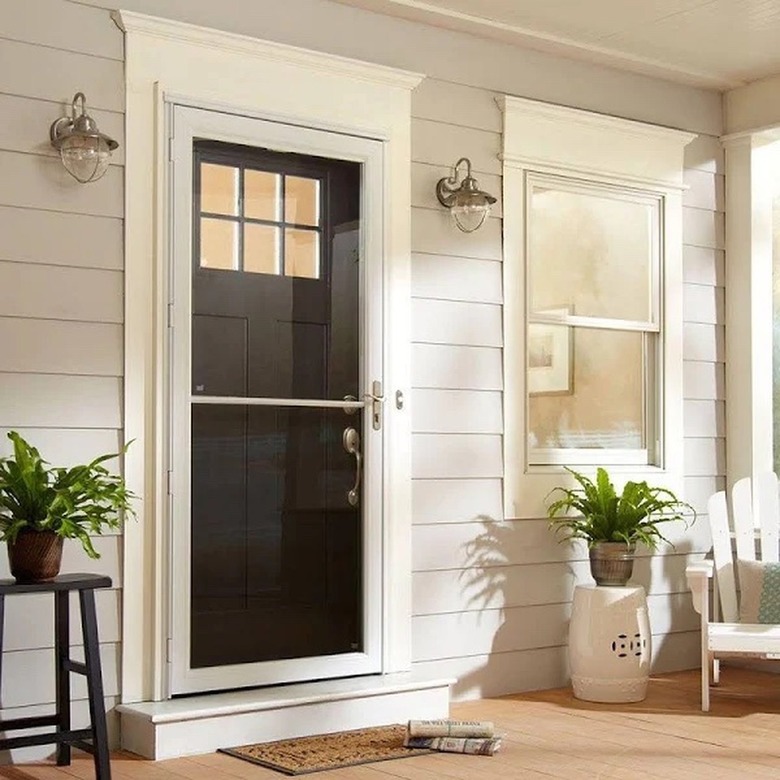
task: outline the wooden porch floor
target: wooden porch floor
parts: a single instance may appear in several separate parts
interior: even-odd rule
[[[491,778],[565,778],[569,780],[600,780],[608,778],[780,778],[780,675],[724,667],[719,688],[713,691],[713,711],[705,716],[699,710],[698,672],[677,673],[653,678],[646,701],[629,705],[596,705],[575,700],[568,688],[455,704],[452,709],[452,717],[493,720],[504,737],[502,752],[493,757],[435,754],[318,773],[317,780],[434,780],[441,777],[459,780],[487,780]],[[283,775],[218,753],[153,763],[121,752],[112,758],[113,780],[279,780]],[[79,754],[70,767],[59,768],[50,764],[28,764],[0,767],[0,778],[11,780],[94,780],[91,758]]]

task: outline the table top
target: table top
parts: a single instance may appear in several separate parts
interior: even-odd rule
[[[18,583],[13,579],[0,579],[0,596],[16,594],[29,593],[51,592],[105,588],[111,587],[112,581],[109,576],[84,573],[60,574],[52,580],[44,582],[28,583]]]

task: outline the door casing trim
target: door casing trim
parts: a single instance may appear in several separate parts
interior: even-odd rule
[[[166,297],[169,243],[166,178],[169,169],[170,143],[166,130],[165,103],[174,96],[192,106],[207,107],[218,104],[233,113],[384,140],[383,197],[383,301],[385,396],[392,397],[399,390],[409,397],[410,383],[411,194],[409,186],[411,167],[411,91],[423,78],[416,74],[158,18],[120,11],[113,16],[125,33],[126,114],[125,221],[125,439],[134,441],[125,458],[126,484],[139,496],[137,522],[126,525],[124,540],[122,702],[156,701],[166,698],[169,550],[166,522],[170,497],[168,486],[170,454],[165,422],[168,389],[163,356],[169,317]],[[393,594],[383,602],[383,672],[405,671],[411,668],[411,423],[409,411],[386,403],[383,487],[383,592]]]

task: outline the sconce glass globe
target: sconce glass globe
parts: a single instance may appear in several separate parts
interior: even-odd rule
[[[113,150],[118,147],[118,142],[99,131],[96,123],[86,112],[85,95],[77,92],[72,102],[73,118],[63,117],[55,121],[50,128],[51,143],[60,153],[61,160],[68,173],[81,183],[87,183],[101,178],[107,170]],[[80,114],[77,105],[80,100]]]
[[[441,204],[450,210],[451,216],[457,228],[463,232],[470,233],[481,227],[489,213],[491,205],[496,202],[496,198],[486,192],[479,189],[478,183],[471,173],[471,162],[466,158],[461,158],[454,166],[452,176],[443,178],[438,181],[436,189],[437,198]],[[460,181],[458,174],[458,169],[465,164],[466,172],[465,177]]]

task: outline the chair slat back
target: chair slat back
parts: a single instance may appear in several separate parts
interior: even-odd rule
[[[772,472],[757,475],[755,482],[755,488],[757,511],[760,527],[761,561],[778,562],[779,549],[780,507],[780,502],[778,494],[778,480],[776,474]]]
[[[753,500],[751,480],[748,476],[735,482],[732,491],[732,518],[736,541],[737,558],[744,560],[755,560],[755,525],[753,511]]]
[[[713,553],[718,591],[719,591],[723,618],[724,622],[737,622],[738,616],[734,564],[728,516],[727,500],[725,491],[720,491],[711,496],[708,502],[708,513],[713,545]],[[717,620],[717,615],[711,618]]]

